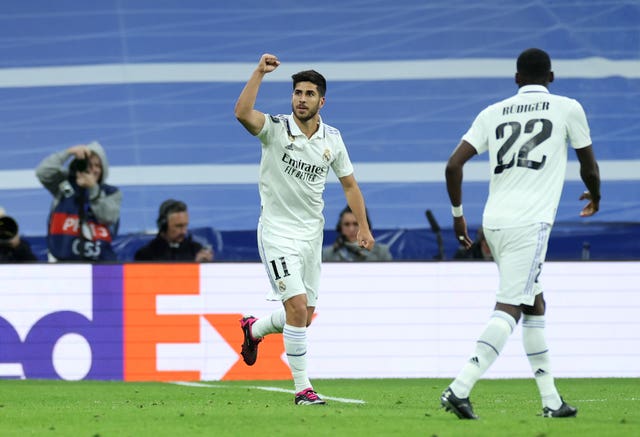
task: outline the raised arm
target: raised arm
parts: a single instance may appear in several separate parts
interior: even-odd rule
[[[252,135],[257,135],[261,130],[264,125],[264,114],[254,108],[255,103],[259,89],[263,79],[264,75],[273,71],[281,64],[275,55],[267,54],[263,54],[255,70],[246,84],[237,100],[234,112],[237,119]]]
[[[86,145],[80,144],[68,148],[62,151],[56,152],[46,157],[41,161],[36,169],[36,175],[41,183],[54,197],[58,195],[60,189],[59,184],[68,178],[68,170],[65,166],[65,162],[71,157],[78,158],[87,158],[90,152]]]

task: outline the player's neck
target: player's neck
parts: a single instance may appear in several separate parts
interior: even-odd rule
[[[308,138],[310,138],[318,131],[320,122],[318,115],[317,115],[307,120],[302,120],[294,116],[294,120],[297,125],[300,129],[303,134]]]

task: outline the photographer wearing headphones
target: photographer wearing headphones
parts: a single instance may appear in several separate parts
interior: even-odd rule
[[[193,262],[208,262],[213,261],[214,255],[211,247],[206,247],[194,240],[188,232],[189,217],[187,207],[184,202],[173,199],[169,199],[160,204],[157,222],[158,232],[155,238],[136,252],[134,257],[135,261],[170,261]]]
[[[4,208],[0,207],[0,263],[26,262],[31,261],[37,261],[37,257],[33,253],[29,244],[20,238],[18,231],[19,230],[17,222],[13,218],[6,215]]]
[[[116,261],[116,256],[111,245],[112,240],[116,234],[119,223],[122,194],[117,187],[106,184],[109,165],[103,148],[97,141],[86,145],[77,145],[51,155],[45,158],[36,169],[36,175],[44,187],[52,194],[54,199],[51,208],[49,219],[47,243],[50,261]],[[69,158],[73,158],[68,167],[63,167]]]
[[[341,211],[336,228],[338,235],[334,244],[323,249],[322,256],[322,261],[391,261],[392,257],[388,246],[377,242],[372,250],[366,250],[359,246],[357,239],[357,235],[359,228],[356,218],[348,205]],[[369,218],[368,211],[366,211],[366,217],[371,229],[371,223]]]

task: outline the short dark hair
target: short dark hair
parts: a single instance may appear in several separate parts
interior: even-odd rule
[[[173,199],[167,199],[160,205],[158,215],[157,222],[157,226],[160,231],[164,232],[167,230],[168,222],[168,218],[170,214],[180,212],[187,212],[187,205],[183,202],[179,200]]]
[[[319,93],[321,97],[324,97],[326,92],[326,80],[321,74],[314,70],[305,70],[292,75],[293,83],[293,89],[295,90],[297,83],[302,82],[310,82],[316,85]]]
[[[546,79],[551,71],[551,61],[549,55],[543,50],[536,48],[530,48],[523,51],[519,56],[517,60],[517,72],[530,80],[538,81]]]

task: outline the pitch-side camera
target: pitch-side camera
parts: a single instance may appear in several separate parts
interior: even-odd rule
[[[2,216],[4,217],[0,217],[0,244],[6,244],[18,234],[18,225],[16,221],[11,217],[7,216]]]

